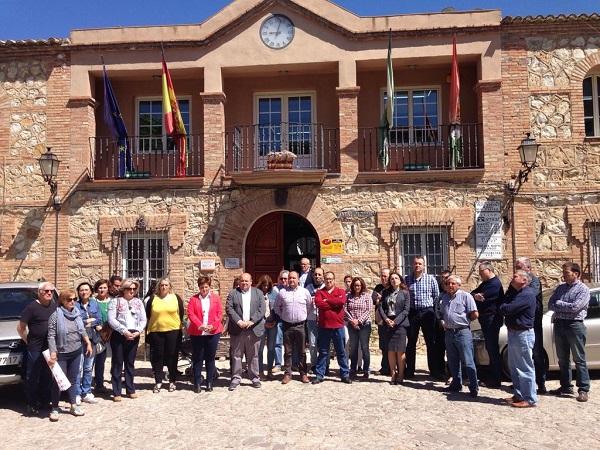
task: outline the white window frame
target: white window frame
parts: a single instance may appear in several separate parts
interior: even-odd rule
[[[311,123],[315,123],[315,119],[317,116],[317,107],[316,103],[317,93],[313,90],[308,90],[304,91],[293,91],[271,92],[255,92],[253,98],[254,109],[253,116],[254,124],[258,125],[259,109],[259,99],[266,98],[282,98],[282,110],[281,114],[283,119],[282,122],[288,123],[288,100],[290,97],[309,96],[311,97]]]
[[[432,225],[431,227],[423,226],[404,226],[398,230],[399,261],[398,264],[399,270],[401,274],[406,275],[412,271],[411,267],[406,267],[404,263],[404,255],[403,251],[404,235],[415,235],[420,234],[421,248],[423,252],[420,254],[411,255],[411,257],[418,256],[423,256],[425,260],[426,273],[431,273],[428,269],[428,256],[425,251],[427,247],[426,242],[426,236],[429,234],[441,234],[442,246],[441,252],[442,256],[442,270],[443,270],[449,267],[449,256],[450,252],[449,237],[449,225]]]
[[[139,280],[147,291],[150,281],[150,273],[149,242],[150,239],[163,239],[163,277],[169,272],[169,255],[168,232],[159,231],[157,232],[124,232],[121,237],[122,241],[122,247],[121,262],[122,272],[121,277],[126,278],[130,277],[128,274],[128,239],[143,239],[144,243],[144,250],[143,273],[142,279],[134,278]],[[138,295],[144,295],[144,292],[139,292]]]
[[[433,90],[437,91],[437,110],[438,126],[437,124],[438,138],[437,143],[441,143],[442,111],[442,85],[426,85],[422,86],[394,86],[394,96],[397,91],[407,91],[409,95],[408,110],[409,128],[414,130],[413,115],[413,107],[412,96],[414,91],[429,90]],[[385,96],[387,92],[387,86],[385,86],[380,88],[380,116],[382,115],[385,108]],[[415,141],[414,132],[410,132],[409,135],[409,144],[417,144],[421,142]],[[392,142],[391,145],[398,145]]]
[[[591,78],[592,90],[592,98],[591,98],[593,109],[593,128],[594,132],[593,135],[586,135],[586,137],[600,137],[600,92],[598,88],[598,84],[600,81],[600,74],[596,73],[592,73],[584,78],[584,81],[589,78]],[[583,84],[582,86],[582,93],[583,91]],[[585,122],[584,127],[585,129]]]
[[[139,142],[141,138],[139,134],[140,104],[141,101],[162,101],[163,100],[162,96],[143,96],[135,98],[135,136],[137,136],[135,144],[135,149],[136,153],[144,155],[145,154],[152,154],[161,153],[160,150],[153,151],[153,150],[141,152]],[[177,96],[178,103],[183,100],[187,100],[189,105],[189,129],[186,130],[188,136],[192,134],[192,125],[193,121],[192,108],[192,96],[189,95]],[[164,114],[161,115],[162,137],[162,141],[163,151],[167,151],[167,136],[165,130]]]

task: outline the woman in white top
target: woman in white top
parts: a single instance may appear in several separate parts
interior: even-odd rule
[[[112,299],[109,304],[108,313],[108,322],[113,331],[110,342],[112,351],[111,375],[113,394],[113,400],[117,402],[122,400],[122,392],[121,373],[124,366],[125,374],[125,387],[127,396],[131,398],[137,398],[134,383],[134,365],[141,333],[145,329],[147,320],[143,301],[136,296],[139,286],[139,282],[127,278],[120,287],[120,296]]]
[[[201,393],[203,363],[206,363],[206,391],[212,391],[216,371],[215,360],[218,345],[223,328],[222,322],[223,314],[221,299],[217,294],[211,291],[211,278],[201,275],[198,279],[199,292],[190,298],[188,305],[188,333],[191,340],[193,351],[192,358],[194,378],[194,392]]]

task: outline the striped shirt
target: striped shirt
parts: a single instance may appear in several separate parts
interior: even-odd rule
[[[372,301],[370,295],[365,291],[358,297],[351,294],[348,294],[345,306],[345,319],[348,321],[357,319],[361,325],[370,322],[370,309]]]

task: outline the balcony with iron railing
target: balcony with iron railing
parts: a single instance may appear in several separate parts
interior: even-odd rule
[[[198,178],[204,176],[203,139],[203,134],[190,134],[185,137],[185,169],[179,173],[178,168],[182,154],[172,138],[165,136],[148,137],[144,136],[130,136],[123,140],[118,140],[112,137],[95,136],[90,138],[90,149],[92,153],[92,167],[89,176],[94,180],[146,179],[187,178]]]
[[[282,123],[275,125],[241,125],[227,131],[225,136],[226,156],[226,170],[235,183],[256,185],[273,184],[303,184],[322,183],[328,173],[339,173],[339,130],[335,128],[328,128],[318,123],[303,124],[302,123]]]
[[[384,135],[381,127],[360,128],[358,135],[359,177],[380,180],[397,178],[418,180],[423,179],[445,179],[461,177],[480,177],[483,173],[484,164],[482,130],[481,124],[462,124],[455,126],[460,138],[453,147],[451,141],[451,125],[445,125],[418,127],[394,127],[389,132],[389,162],[387,168],[384,168],[380,154]]]

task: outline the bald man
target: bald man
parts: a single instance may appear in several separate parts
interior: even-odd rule
[[[242,368],[242,359],[244,354],[248,363],[248,374],[254,388],[261,388],[258,358],[260,339],[264,332],[264,320],[266,309],[264,294],[256,288],[252,287],[252,276],[248,273],[242,273],[238,287],[230,291],[226,303],[226,311],[229,318],[229,331],[231,338],[232,376],[229,390],[233,391],[241,384]]]

